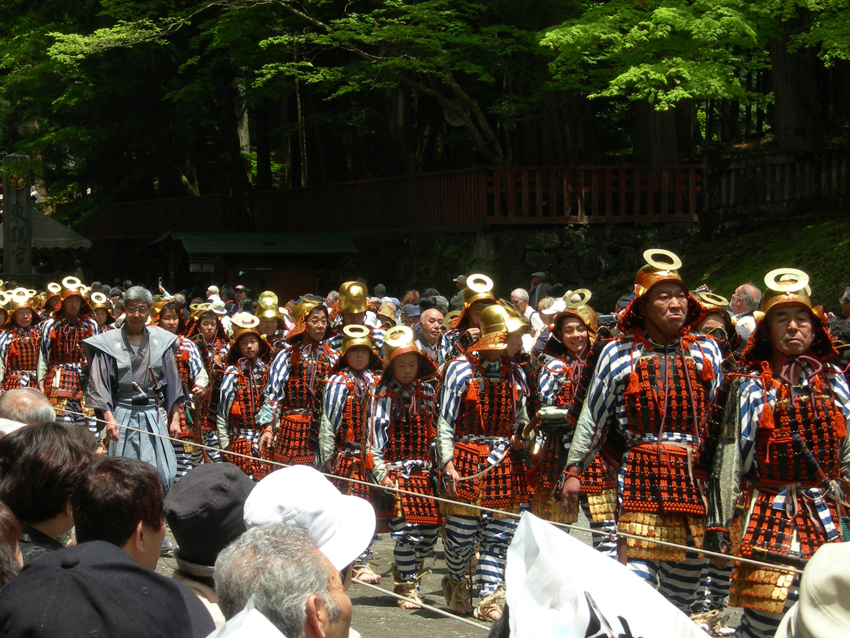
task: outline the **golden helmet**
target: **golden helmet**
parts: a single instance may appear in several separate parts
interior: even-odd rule
[[[530,331],[530,326],[521,318],[509,312],[500,303],[489,306],[482,311],[479,323],[481,332],[481,338],[470,347],[468,351],[491,350],[506,350],[506,337],[510,334],[519,333],[523,334]]]
[[[466,287],[463,292],[463,297],[464,309],[468,309],[474,303],[480,301],[488,301],[492,303],[496,303],[496,299],[492,292],[493,288],[493,283],[492,279],[482,274],[472,274],[467,277],[466,282]]]
[[[62,291],[62,287],[59,283],[53,282],[49,282],[47,286],[46,300],[52,297],[59,297]]]
[[[458,310],[452,310],[444,317],[443,322],[443,327],[448,330],[453,322],[462,312]]]
[[[78,296],[84,299],[86,288],[78,278],[69,276],[63,279],[61,285],[60,297],[63,301],[69,297],[74,296]]]
[[[263,339],[257,329],[260,322],[259,318],[244,312],[240,312],[235,314],[231,319],[232,334],[231,347],[235,346],[239,339],[245,335],[252,334],[258,337],[262,341]]]
[[[595,332],[597,327],[597,314],[593,308],[587,305],[593,294],[587,289],[582,288],[565,294],[563,298],[566,308],[556,316],[552,326],[556,327],[560,327],[561,322],[568,317],[573,316],[579,319],[591,330]]]
[[[374,346],[371,336],[371,331],[367,326],[359,325],[347,325],[342,328],[343,338],[340,355],[343,356],[352,348],[360,346],[369,348],[372,353],[376,355]]]
[[[24,288],[19,287],[10,291],[6,291],[7,303],[4,304],[10,313],[14,313],[18,309],[28,308],[35,311],[34,304],[36,301],[35,297],[31,295],[29,290]]]
[[[365,312],[367,308],[367,302],[368,292],[364,284],[357,281],[345,282],[340,288],[339,293],[338,308],[340,313],[355,314]]]
[[[813,306],[810,298],[809,277],[805,272],[792,268],[778,268],[768,272],[764,279],[766,288],[761,300],[761,311],[765,316],[775,307],[781,305],[797,305],[807,308],[818,318],[823,318],[823,309],[819,306]]]
[[[0,311],[8,314],[10,312],[9,307],[11,305],[12,297],[8,292],[4,290],[0,290]]]
[[[636,274],[634,290],[636,298],[642,298],[655,284],[667,281],[678,282],[687,292],[687,288],[678,271],[682,264],[681,259],[670,251],[662,249],[649,249],[644,252],[643,256],[646,263]],[[659,256],[664,260],[658,260]]]
[[[257,317],[262,318],[272,318],[281,319],[279,309],[279,300],[276,294],[271,291],[264,291],[259,295],[257,303]]]
[[[414,352],[423,355],[415,343],[415,337],[412,330],[407,326],[400,325],[391,328],[386,331],[384,338],[383,346],[384,362],[383,366],[386,370],[390,365],[393,359],[403,354]]]
[[[202,315],[206,313],[212,313],[212,304],[204,302],[205,303],[193,304],[190,305],[190,321],[197,323],[201,318]]]
[[[302,318],[306,322],[306,317],[311,313],[313,309],[321,305],[319,302],[310,300],[300,299],[294,306],[292,310],[292,317],[293,322],[298,323]]]

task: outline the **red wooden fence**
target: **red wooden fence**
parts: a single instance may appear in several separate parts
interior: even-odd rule
[[[269,232],[356,232],[440,227],[451,228],[504,224],[614,223],[696,221],[702,176],[702,166],[617,166],[485,168],[255,193],[250,204],[257,230]],[[84,232],[90,236],[134,236],[159,235],[166,226],[178,231],[224,231],[224,205],[221,196],[114,204],[98,211],[86,222]]]

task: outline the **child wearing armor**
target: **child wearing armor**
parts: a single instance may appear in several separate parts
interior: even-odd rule
[[[337,476],[368,482],[369,478],[363,468],[365,453],[363,448],[369,444],[365,428],[365,413],[370,390],[375,381],[375,368],[379,369],[378,358],[372,342],[370,329],[362,325],[347,325],[342,328],[343,338],[341,355],[327,380],[322,395],[323,406],[320,418],[317,463],[322,470]],[[349,481],[330,479],[342,493],[357,496],[368,500],[376,510],[385,509],[384,502],[373,487]],[[370,583],[380,582],[381,576],[373,571],[368,563],[369,549],[354,563],[352,576],[358,580]],[[387,531],[385,519],[377,531]]]
[[[201,464],[208,455],[198,451],[192,444],[202,442],[198,407],[209,383],[209,377],[200,353],[195,343],[182,335],[184,330],[182,309],[175,301],[154,302],[153,310],[155,314],[154,324],[173,334],[177,335],[178,341],[175,357],[184,394],[186,398],[180,411],[181,442],[173,442],[177,465],[176,481],[194,467]]]
[[[595,311],[587,304],[591,296],[590,290],[581,289],[574,292],[566,304],[567,308],[556,316],[541,358],[544,362],[539,372],[539,396],[542,407],[538,410],[536,431],[541,448],[533,457],[532,486],[535,492],[531,502],[531,512],[544,519],[572,524],[578,520],[577,510],[566,512],[561,505],[559,480],[565,463],[575,425],[575,421],[586,395],[581,390],[582,374],[589,375],[596,360],[591,356],[591,348],[595,341],[597,323]],[[609,455],[597,454],[582,482],[580,503],[592,528],[612,534],[616,532],[616,469],[608,459]],[[594,547],[603,551],[615,550],[616,545],[600,534],[594,534],[591,540]],[[599,347],[593,352],[598,355]]]
[[[464,579],[467,564],[478,541],[480,554],[475,574],[481,600],[475,611],[476,617],[487,621],[500,619],[504,605],[504,574],[507,549],[516,529],[516,519],[499,516],[473,508],[470,504],[515,513],[528,502],[530,495],[523,464],[514,451],[522,448],[522,441],[516,434],[529,422],[525,405],[528,392],[524,374],[514,360],[522,345],[522,337],[529,329],[529,325],[496,303],[486,307],[480,315],[481,336],[464,354],[449,362],[445,370],[439,397],[437,444],[438,463],[443,473],[443,496],[457,502],[442,506],[446,521],[444,546],[449,576],[443,580],[443,592],[450,607],[458,613],[467,614],[473,610]]]
[[[212,304],[203,303],[192,306],[190,338],[200,352],[209,380],[199,417],[202,433],[203,443],[212,448],[220,448],[217,431],[217,421],[218,405],[225,361],[229,348],[225,330]],[[209,460],[218,463],[221,459],[220,452],[214,449],[208,451]]]
[[[258,482],[270,471],[269,465],[258,460],[261,455],[259,441],[264,429],[271,433],[271,427],[260,428],[255,419],[268,378],[271,347],[258,331],[259,319],[246,313],[238,313],[231,318],[233,338],[226,360],[228,365],[224,371],[217,420],[218,437],[222,449],[252,457],[225,455],[228,461],[240,467],[247,476]]]
[[[34,324],[35,314],[34,303],[35,299],[26,289],[18,288],[7,293],[9,300],[8,308],[10,312],[5,331],[0,334],[0,379],[3,391],[20,387],[38,387],[36,368],[38,364],[40,331]]]
[[[53,404],[59,421],[86,427],[88,419],[84,415],[84,391],[88,369],[83,347],[83,340],[100,333],[96,321],[91,318],[91,309],[84,297],[82,283],[74,277],[66,277],[62,282],[59,302],[52,314],[41,326],[40,349],[37,367],[38,386]],[[93,424],[89,426],[95,434],[97,429]]]
[[[494,282],[488,277],[481,274],[473,274],[466,278],[466,286],[462,292],[463,300],[463,307],[460,313],[450,322],[450,328],[443,336],[440,342],[440,350],[438,360],[446,362],[463,354],[465,350],[479,339],[481,333],[480,324],[480,317],[485,307],[498,303],[492,292]]]
[[[426,497],[435,495],[431,480],[432,461],[431,444],[435,436],[435,405],[436,365],[417,347],[412,329],[397,325],[387,331],[384,341],[384,373],[371,392],[367,413],[367,422],[370,444],[366,458],[366,466],[375,482],[382,485],[424,495],[420,497],[404,493],[385,493],[391,508],[378,511],[378,518],[388,518],[391,537],[395,540],[394,557],[394,592],[421,603],[419,585],[425,558],[432,553],[440,532],[441,519],[437,502]],[[408,609],[419,609],[415,603],[399,601],[399,606]]]

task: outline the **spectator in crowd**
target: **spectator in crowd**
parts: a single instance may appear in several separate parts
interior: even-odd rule
[[[105,541],[119,547],[138,564],[155,571],[166,532],[163,510],[164,493],[159,475],[151,465],[135,459],[119,457],[106,457],[92,464],[83,472],[72,495],[73,514],[78,542]]]
[[[545,282],[547,276],[546,272],[541,271],[532,273],[531,284],[528,290],[528,303],[533,308],[537,308],[540,301],[544,298],[553,294],[554,286]]]
[[[463,310],[463,292],[466,286],[466,275],[460,275],[453,279],[453,283],[456,285],[457,293],[453,296],[449,302],[449,306],[451,310]]]
[[[125,279],[122,284],[123,291],[125,292],[134,285],[132,281],[128,279]]]
[[[24,387],[8,390],[0,396],[0,432],[7,434],[25,425],[35,425],[53,422],[56,418],[53,407],[45,395],[34,388]]]
[[[344,583],[347,587],[351,577],[351,565],[368,547],[373,537],[376,523],[374,507],[367,501],[359,497],[343,495],[327,478],[314,468],[303,465],[296,465],[273,472],[259,482],[246,500],[244,508],[244,521],[249,528],[280,521],[307,529],[320,549],[328,558],[337,570],[345,574]]]
[[[419,301],[420,295],[419,291],[412,289],[406,292],[401,302],[402,307],[408,304],[414,306],[418,305]]]
[[[7,504],[22,525],[19,542],[25,565],[46,554],[64,547],[58,539],[74,526],[71,498],[76,481],[87,465],[93,461],[95,455],[65,426],[58,423],[49,423],[22,428],[0,439],[0,499]]]
[[[23,558],[18,542],[21,532],[21,525],[7,505],[0,500],[0,590],[20,571],[23,564]]]
[[[180,307],[182,311],[184,321],[188,320],[190,314],[187,305],[186,298],[185,294],[181,293],[175,293],[172,298]]]
[[[538,311],[529,304],[529,297],[528,293],[525,289],[519,288],[511,292],[511,303],[516,310],[530,323],[533,333],[538,336],[545,326]]]
[[[247,293],[246,287],[242,283],[235,286],[233,294],[233,300],[237,305],[246,297]]]
[[[205,293],[205,297],[207,301],[211,301],[215,300],[220,299],[220,292],[219,288],[215,285],[210,285],[207,289]]]
[[[544,328],[537,337],[531,350],[532,357],[536,359],[543,351],[550,336],[549,325],[553,323],[556,316],[566,309],[566,302],[561,298],[547,297],[540,301],[540,313],[544,324]]]
[[[309,532],[302,528],[281,523],[271,523],[250,529],[220,553],[215,566],[215,580],[221,608],[228,620],[239,613],[253,595],[255,608],[267,618],[287,637],[302,637],[347,638],[349,631],[352,612],[351,602],[344,590],[340,572],[317,547]]]
[[[92,541],[70,547],[41,558],[19,574],[0,593],[0,625],[6,635],[33,638],[90,638],[94,637],[149,638],[153,636],[167,636],[171,638],[206,638],[215,628],[212,619],[194,594],[181,584],[138,565],[123,551],[110,542]]]
[[[230,285],[224,285],[221,289],[221,293],[220,295],[222,300],[225,304],[228,316],[232,316],[238,311],[238,305],[235,300],[235,291]]]
[[[415,332],[417,337],[416,344],[425,352],[429,359],[438,363],[443,363],[438,360],[440,349],[440,342],[442,338],[442,330],[443,314],[436,308],[431,308],[424,311],[421,316],[418,328]]]
[[[730,300],[729,309],[736,320],[736,330],[741,337],[743,345],[756,328],[756,323],[752,313],[759,308],[761,297],[761,291],[755,286],[749,283],[745,283],[737,287]]]
[[[225,619],[219,607],[213,578],[215,561],[222,550],[246,531],[246,526],[243,519],[243,506],[255,483],[236,466],[229,463],[214,463],[197,466],[178,482],[165,498],[164,507],[165,517],[178,546],[173,553],[178,569],[172,577],[191,589],[206,607],[218,627],[224,624]]]

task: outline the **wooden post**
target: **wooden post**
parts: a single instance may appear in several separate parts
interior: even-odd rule
[[[32,223],[33,203],[30,193],[32,182],[28,165],[30,157],[22,155],[7,155],[3,161],[4,170],[3,177],[3,239],[4,243],[3,254],[3,272],[28,275],[32,273]]]

